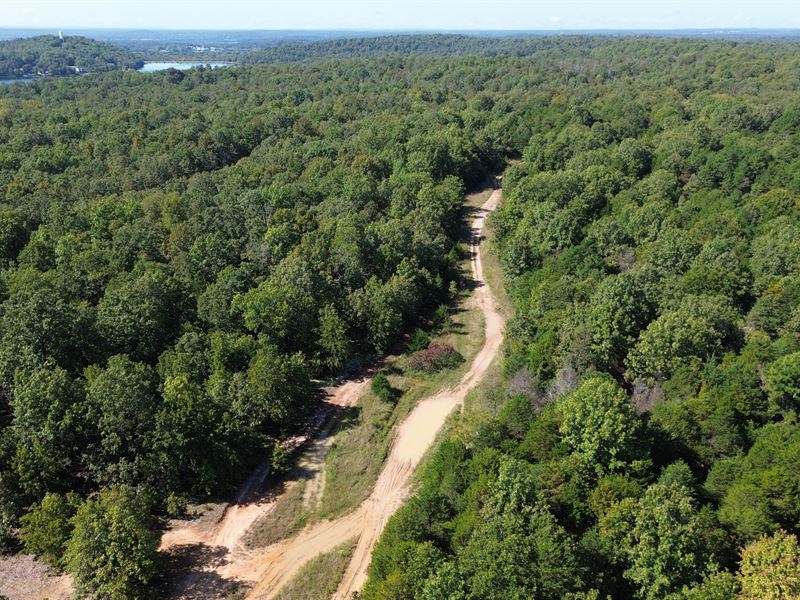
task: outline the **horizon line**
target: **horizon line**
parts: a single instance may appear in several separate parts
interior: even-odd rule
[[[103,26],[66,26],[0,26],[0,31],[28,30],[45,31],[53,30],[122,31],[151,31],[168,32],[172,31],[235,32],[350,32],[363,33],[367,32],[384,33],[415,33],[420,32],[431,33],[476,32],[521,33],[547,33],[583,31],[632,32],[670,31],[735,32],[762,31],[789,32],[800,32],[800,26],[792,27],[726,27],[722,26],[706,27],[642,27],[632,28],[628,27],[618,28],[598,27],[527,29],[505,28],[459,28],[455,29],[439,28],[279,28],[272,29],[262,28],[163,28]]]

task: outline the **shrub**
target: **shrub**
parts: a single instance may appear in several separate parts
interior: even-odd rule
[[[389,380],[383,372],[379,372],[372,378],[371,387],[374,394],[384,402],[393,402],[395,398],[395,392],[391,386]]]
[[[19,536],[26,552],[37,555],[50,565],[59,568],[63,566],[62,557],[72,531],[72,525],[70,521],[81,503],[79,496],[71,492],[65,496],[57,493],[47,493],[42,501],[31,506],[26,514],[21,517],[21,526]]]
[[[444,329],[449,323],[449,307],[445,304],[441,304],[435,311],[433,315],[432,320],[433,326],[435,330],[440,331]]]
[[[277,476],[285,475],[290,470],[290,452],[285,447],[276,442],[272,449],[271,464],[272,472]]]
[[[411,352],[415,352],[426,349],[430,344],[430,338],[428,333],[419,328],[414,331],[408,343],[408,350]]]
[[[454,368],[461,364],[464,360],[463,356],[451,346],[447,344],[435,343],[423,350],[420,350],[411,355],[409,362],[409,368],[416,371],[429,372],[434,372],[448,368]]]

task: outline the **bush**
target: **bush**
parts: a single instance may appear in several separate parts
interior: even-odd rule
[[[461,364],[464,360],[463,356],[451,346],[447,344],[436,343],[423,350],[420,350],[411,355],[409,362],[409,368],[416,371],[429,372],[434,372],[448,368],[454,368]]]
[[[430,338],[428,333],[419,328],[414,331],[409,341],[408,346],[409,352],[415,352],[426,349],[430,344]]]
[[[290,470],[290,453],[285,447],[278,443],[275,443],[272,449],[271,462],[272,473],[277,476],[283,476]]]
[[[436,331],[440,331],[444,329],[449,323],[449,307],[445,304],[441,304],[435,311],[432,317],[432,321],[433,327]]]
[[[378,372],[371,381],[371,389],[376,396],[385,402],[393,402],[395,398],[395,391],[391,386],[389,380],[383,372]]]

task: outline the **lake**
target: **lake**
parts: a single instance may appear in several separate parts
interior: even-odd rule
[[[28,83],[34,80],[31,78],[11,78],[7,79],[0,79],[0,85],[9,85],[15,83]]]
[[[192,68],[209,66],[212,68],[217,68],[231,66],[232,63],[216,62],[148,62],[138,71],[146,73],[155,72],[170,69],[186,70]]]

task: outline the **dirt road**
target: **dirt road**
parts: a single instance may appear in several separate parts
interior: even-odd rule
[[[160,550],[178,550],[180,545],[187,549],[190,569],[170,585],[170,597],[185,599],[225,597],[232,582],[241,579],[237,572],[252,559],[252,553],[244,547],[243,538],[253,525],[274,508],[281,494],[264,493],[264,484],[269,472],[268,465],[261,465],[243,484],[232,503],[226,507],[220,519],[214,520],[201,519],[184,522],[167,530],[162,536]],[[312,482],[315,495],[307,500],[315,502],[324,485],[324,455],[331,442],[330,434],[336,420],[331,418],[319,434],[314,426],[309,432],[287,441],[286,446],[293,447],[309,443],[298,459],[306,473],[315,473]],[[353,407],[372,377],[369,371],[363,378],[348,381],[329,389],[318,418],[323,419],[337,409]],[[297,481],[287,481],[282,492],[286,493]]]
[[[431,446],[449,414],[462,404],[468,392],[479,383],[497,354],[502,341],[504,320],[496,308],[490,289],[485,283],[479,249],[486,215],[495,209],[500,199],[500,191],[496,190],[481,208],[471,226],[471,245],[473,278],[477,286],[472,300],[483,312],[485,319],[485,342],[468,369],[457,385],[419,402],[398,429],[390,454],[371,495],[357,510],[336,520],[319,522],[303,530],[293,537],[275,544],[245,562],[220,569],[223,575],[257,582],[247,597],[253,599],[270,599],[311,559],[332,549],[355,536],[359,536],[358,544],[334,598],[338,600],[348,599],[354,591],[360,590],[366,579],[372,550],[388,520],[407,498],[411,474],[425,453]]]

